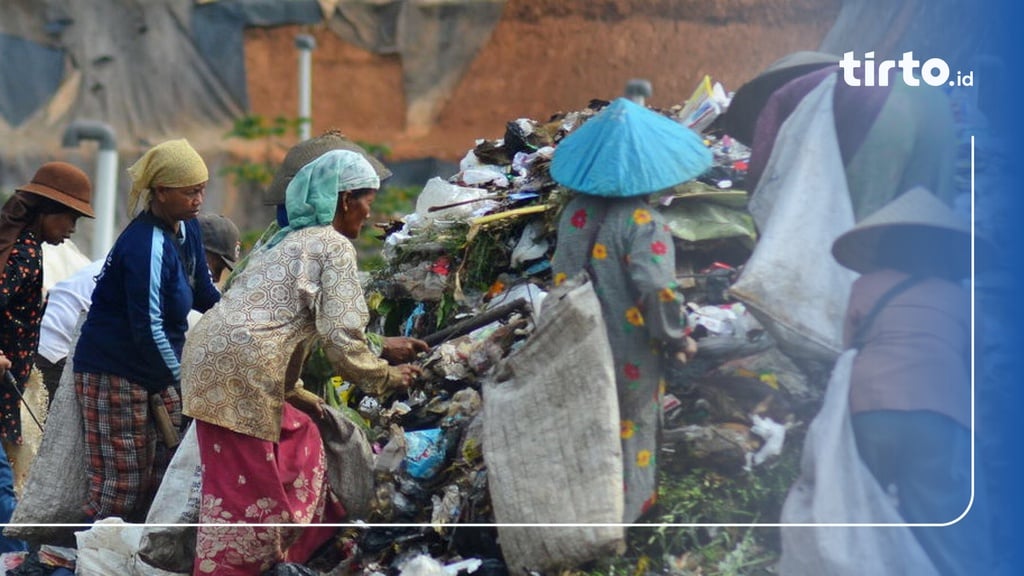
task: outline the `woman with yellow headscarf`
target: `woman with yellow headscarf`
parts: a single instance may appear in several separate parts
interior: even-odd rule
[[[116,241],[99,276],[74,355],[75,383],[83,413],[89,494],[84,513],[94,520],[112,516],[142,521],[171,454],[156,431],[150,411],[150,396],[158,395],[174,423],[181,423],[180,381],[181,359],[189,310],[207,311],[221,298],[207,269],[198,216],[209,175],[205,162],[185,139],[167,141],[150,149],[127,171],[132,179],[128,211],[135,216]]]

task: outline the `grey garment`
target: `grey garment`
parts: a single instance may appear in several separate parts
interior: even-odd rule
[[[657,442],[664,382],[663,377],[662,349],[665,342],[681,342],[685,318],[682,313],[683,300],[675,281],[675,255],[671,236],[658,213],[639,198],[608,199],[579,195],[566,206],[559,222],[557,249],[552,262],[556,283],[573,276],[590,264],[596,292],[601,303],[615,364],[623,455],[625,502],[624,522],[633,522],[652,505],[656,498]]]

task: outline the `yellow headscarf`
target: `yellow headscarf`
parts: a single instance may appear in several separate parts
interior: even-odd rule
[[[164,142],[153,147],[127,170],[132,180],[132,185],[128,200],[128,213],[133,216],[140,204],[144,207],[148,205],[151,189],[156,186],[179,187],[193,186],[207,181],[209,177],[207,166],[199,154],[191,146],[186,139],[178,139]]]

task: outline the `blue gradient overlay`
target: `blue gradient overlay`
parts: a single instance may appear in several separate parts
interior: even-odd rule
[[[977,253],[976,311],[976,445],[983,486],[987,489],[994,528],[993,547],[999,562],[997,574],[1019,574],[1024,568],[1024,556],[1020,542],[1024,512],[1024,485],[1021,472],[1024,446],[1021,442],[1024,419],[1024,341],[1024,312],[1021,308],[1021,288],[1024,284],[1024,263],[1021,227],[1024,217],[1021,195],[1020,143],[1022,134],[1022,72],[1017,64],[1021,56],[1021,36],[1024,31],[1024,10],[1019,2],[1002,0],[973,5],[983,15],[976,60],[975,82],[979,103],[989,121],[989,131],[976,134],[976,166],[980,169],[976,184],[976,223],[979,232],[991,236],[996,248],[990,253]],[[993,177],[982,177],[982,172],[996,166]]]

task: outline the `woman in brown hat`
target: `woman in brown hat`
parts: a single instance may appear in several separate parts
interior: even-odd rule
[[[38,343],[43,307],[43,242],[58,245],[73,234],[79,216],[95,217],[91,205],[91,184],[86,174],[73,165],[62,162],[49,162],[40,167],[30,182],[18,188],[0,211],[0,285],[0,374],[4,374],[4,382],[0,387],[0,439],[6,444],[21,444],[20,400],[24,385],[28,378]],[[5,452],[0,450],[0,524],[9,522],[14,506],[13,477]],[[20,542],[0,537],[0,552],[25,549]]]
[[[922,188],[915,188],[896,199],[835,240],[831,252],[841,265],[862,274],[852,287],[844,328],[844,345],[858,350],[850,376],[849,408],[857,447],[863,461],[882,487],[896,486],[899,512],[908,523],[947,523],[958,519],[966,510],[971,512],[953,527],[912,527],[913,533],[942,575],[990,573],[987,523],[979,490],[971,496],[971,324],[969,295],[960,282],[971,273],[971,230],[941,200]]]

